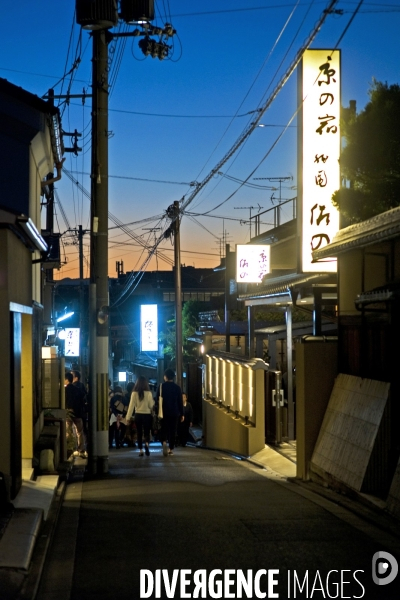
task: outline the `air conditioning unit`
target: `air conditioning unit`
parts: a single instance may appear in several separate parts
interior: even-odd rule
[[[146,21],[146,22],[154,20],[155,16],[154,9],[154,0],[121,0],[120,5],[120,18],[126,22],[137,22]]]
[[[76,22],[85,29],[92,30],[108,29],[114,27],[118,22],[118,17],[117,4],[116,0],[76,0]]]

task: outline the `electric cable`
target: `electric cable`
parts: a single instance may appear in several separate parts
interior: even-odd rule
[[[264,68],[268,62],[281,38],[296,9],[298,5],[300,0],[297,0],[296,6],[292,11],[285,23],[266,58],[265,58],[263,63],[255,77],[250,87],[241,102],[235,114],[235,116],[243,105],[255,84],[261,73]],[[209,157],[197,176],[196,179],[198,179],[213,155],[219,146],[226,135],[233,122],[235,117],[233,117],[229,123]]]
[[[275,99],[299,63],[304,52],[310,45],[315,38],[330,12],[338,1],[336,0],[330,0],[326,8],[322,13],[315,26],[289,66],[285,73],[265,103],[260,109],[253,122],[245,129],[232,147],[196,188],[182,204],[182,209],[185,210],[199,193],[222,167],[235,153],[247,139],[257,126],[262,117]]]
[[[171,181],[154,179],[146,178],[142,178],[129,176],[113,175],[108,174],[109,179],[115,178],[116,179],[121,179],[137,181],[143,181],[153,183],[158,183],[176,185],[180,185],[194,187],[196,182],[185,182]],[[73,173],[83,175],[90,175],[90,172],[74,171],[70,171]]]
[[[218,208],[224,204],[234,196],[248,179],[253,175],[262,163],[268,156],[272,150],[276,145],[286,130],[297,114],[300,109],[301,105],[300,105],[292,116],[287,125],[285,129],[278,137],[267,152],[263,157],[256,167],[238,188],[229,196],[225,200],[221,202],[215,207],[202,214],[205,215],[209,215],[207,214]],[[332,50],[332,53],[337,48],[340,42],[343,38],[345,34],[348,30],[356,15],[364,1],[365,0],[360,0],[359,4],[353,13],[351,18],[344,29],[337,42]]]
[[[293,36],[292,41],[285,53],[278,66],[266,90],[263,95],[261,100],[258,105],[256,110],[254,112],[259,111],[263,101],[266,95],[277,75],[284,62],[298,35],[313,4],[314,4],[314,0],[312,0],[297,30],[295,35]],[[234,163],[237,159],[243,149],[249,138],[247,138],[244,142],[239,151],[236,155],[233,161],[229,166],[228,171],[231,169]],[[295,8],[291,14],[285,26],[294,13]],[[220,181],[214,187],[212,191],[216,188]],[[196,206],[200,206],[198,205],[202,202],[198,202]],[[297,3],[295,9],[299,5]]]

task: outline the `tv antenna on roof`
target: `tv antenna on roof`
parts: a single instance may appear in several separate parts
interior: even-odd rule
[[[252,178],[255,180],[267,180],[271,182],[279,182],[279,203],[281,203],[281,192],[282,182],[286,181],[293,180],[293,176],[287,176],[283,177],[262,177]],[[272,205],[273,203],[273,193],[271,197]]]
[[[239,207],[234,207],[234,209],[246,209],[250,210],[250,222],[249,220],[250,226],[250,240],[251,238],[251,228],[252,210],[258,209],[258,213],[259,212],[264,208],[258,203],[256,207],[255,206]]]

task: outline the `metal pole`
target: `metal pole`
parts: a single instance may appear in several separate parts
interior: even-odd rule
[[[248,344],[248,353],[250,359],[255,357],[255,339],[254,335],[255,327],[254,306],[248,305],[248,335],[249,339]]]
[[[175,273],[175,309],[176,313],[175,317],[176,329],[176,381],[178,385],[182,387],[182,377],[183,371],[182,364],[183,360],[182,343],[182,296],[181,273],[180,242],[180,214],[179,201],[174,201],[174,213],[175,217],[174,226],[174,251]]]
[[[292,305],[288,305],[286,308],[286,320],[287,352],[287,386],[288,418],[288,436],[289,440],[295,440],[294,431],[294,414],[293,391],[293,345],[292,322]]]
[[[226,352],[230,352],[230,257],[230,245],[226,243],[225,264],[225,348]]]
[[[89,442],[88,465],[89,471],[92,475],[96,475],[98,470],[97,441],[97,401],[96,352],[96,322],[95,318],[96,312],[96,285],[91,283],[89,287],[89,374]]]
[[[322,335],[322,289],[315,287],[313,291],[314,296],[313,317],[313,335],[318,336]]]
[[[93,393],[96,389],[96,396],[92,395],[93,409],[96,413],[96,431],[92,431],[92,438],[96,437],[98,468],[100,473],[108,472],[108,330],[107,317],[99,319],[99,311],[108,305],[108,146],[108,32],[104,30],[93,31],[93,74],[92,125],[92,146],[91,195],[92,199],[91,224],[91,284],[96,286],[96,306],[90,315],[90,330],[94,336],[94,326],[96,330],[96,338],[91,340],[91,353],[95,352],[95,359],[91,361],[91,382]]]
[[[282,435],[281,412],[281,408],[280,404],[281,398],[281,390],[282,388],[281,383],[281,379],[282,375],[281,371],[276,371],[276,380],[275,384],[276,402],[276,443],[279,444],[282,442]]]

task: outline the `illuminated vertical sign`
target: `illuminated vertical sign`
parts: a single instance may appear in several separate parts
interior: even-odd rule
[[[330,243],[339,228],[339,212],[332,204],[332,195],[340,186],[340,169],[339,165],[340,151],[340,107],[341,103],[340,82],[340,51],[316,50],[306,50],[300,66],[301,74],[302,123],[299,129],[302,160],[299,181],[302,181],[301,242],[301,271],[306,272],[336,272],[336,258],[325,262],[312,263],[312,252]]]
[[[270,272],[270,245],[250,245],[236,245],[236,282],[253,283],[261,283],[264,276]]]
[[[157,305],[141,305],[141,317],[140,321],[141,325],[140,327],[141,333],[141,351],[158,351],[158,322]]]
[[[80,328],[65,328],[64,333],[64,340],[65,348],[64,353],[66,357],[76,357],[80,356]]]

